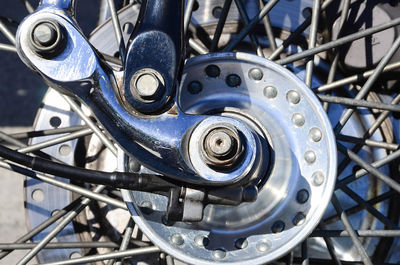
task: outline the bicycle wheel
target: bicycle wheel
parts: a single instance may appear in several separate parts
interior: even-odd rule
[[[6,260],[8,254],[15,249],[30,249],[18,264],[25,264],[34,258],[40,263],[53,264],[112,263],[174,264],[263,263],[290,264],[304,263],[319,264],[393,264],[399,262],[398,229],[399,220],[398,199],[398,124],[397,59],[400,40],[397,36],[400,9],[396,3],[380,3],[373,1],[267,1],[190,1],[186,2],[184,25],[186,50],[186,59],[176,97],[177,107],[187,115],[213,117],[190,131],[188,155],[192,167],[210,182],[243,177],[235,172],[251,164],[246,176],[258,187],[258,198],[254,201],[232,206],[209,203],[201,212],[202,220],[192,220],[200,214],[192,204],[186,221],[169,221],[166,217],[171,199],[161,193],[96,185],[78,179],[67,181],[30,170],[13,162],[0,161],[0,166],[27,176],[25,184],[26,215],[31,231],[12,243],[3,243],[0,257]],[[129,151],[124,137],[118,138],[92,105],[86,106],[50,87],[37,114],[33,132],[0,135],[2,140],[16,147],[20,153],[29,153],[61,163],[104,172],[120,171],[142,174],[162,173],[151,163]],[[143,3],[133,2],[110,7],[110,17],[92,32],[88,40],[118,76],[125,53],[114,36],[115,27],[120,29],[127,48]],[[249,139],[254,139],[241,124],[245,124],[256,137],[250,144],[257,153],[245,148],[245,155],[239,154],[236,162],[209,166],[216,158],[204,157],[199,141],[221,137],[211,149],[219,153],[218,144],[243,138],[224,138],[220,134],[233,131],[229,125],[230,120]],[[3,21],[0,29],[13,43],[14,37]],[[2,44],[0,49],[12,52],[16,50],[12,45]],[[187,190],[185,196],[196,196],[196,188]],[[224,130],[212,126],[224,119]],[[173,106],[167,114],[176,115]],[[28,144],[17,139],[29,139]]]

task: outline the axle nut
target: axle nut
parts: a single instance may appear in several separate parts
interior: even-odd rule
[[[30,45],[34,52],[40,56],[44,58],[49,59],[56,57],[58,55],[64,50],[66,43],[64,28],[56,21],[43,21],[43,20],[35,23],[31,28]]]

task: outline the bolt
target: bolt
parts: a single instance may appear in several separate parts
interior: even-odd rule
[[[231,87],[238,87],[241,83],[241,79],[238,75],[234,74],[231,74],[227,76],[226,81],[227,85]]]
[[[62,51],[65,46],[65,40],[61,26],[55,21],[39,21],[32,27],[30,44],[31,42],[31,47],[37,54],[41,56],[49,59],[56,56]]]
[[[206,132],[205,131],[205,135],[202,146],[203,154],[206,160],[206,163],[211,166],[215,166],[230,167],[236,162],[242,153],[242,148],[239,134],[234,128],[226,127],[222,127],[217,127]]]
[[[58,34],[57,35],[57,30],[53,24],[46,22],[42,22],[35,26],[33,30],[33,38],[36,43],[37,44],[46,47],[48,47],[54,44],[57,40]]]
[[[150,72],[144,72],[144,73],[137,76],[135,84],[136,89],[140,97],[144,99],[151,99],[155,96],[158,91],[160,86],[160,82],[156,75]]]

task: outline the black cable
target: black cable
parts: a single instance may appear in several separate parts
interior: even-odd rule
[[[163,179],[161,176],[150,174],[145,174],[122,172],[106,172],[86,169],[58,163],[49,160],[20,153],[4,146],[0,144],[0,156],[8,160],[27,167],[33,170],[41,172],[76,181],[80,181],[89,183],[106,185],[111,187],[153,192],[158,191],[169,191],[170,188],[176,188],[176,185]]]

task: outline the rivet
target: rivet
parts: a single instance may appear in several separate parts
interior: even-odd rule
[[[311,128],[309,134],[310,139],[315,142],[319,142],[321,140],[322,136],[321,130],[319,128],[315,127],[313,128]]]
[[[325,178],[324,173],[320,171],[317,171],[313,173],[312,177],[312,181],[315,186],[319,186],[324,183]]]
[[[292,117],[292,123],[296,126],[298,127],[302,127],[305,123],[305,119],[303,115],[299,113],[295,113]]]
[[[264,240],[259,242],[256,245],[256,249],[260,252],[265,252],[269,250],[271,246],[271,245],[268,241]]]
[[[263,73],[261,69],[257,68],[253,68],[249,70],[249,77],[254,80],[259,81],[263,78]]]
[[[236,240],[235,243],[235,247],[239,249],[243,249],[247,248],[248,244],[248,240],[245,238],[240,238]]]
[[[299,103],[301,98],[299,93],[296,91],[292,90],[288,92],[286,96],[288,102],[290,102],[292,104],[297,104]]]
[[[217,249],[213,251],[212,254],[215,259],[220,260],[224,259],[226,256],[226,251],[222,249]]]
[[[177,234],[173,234],[170,239],[172,243],[178,246],[180,246],[184,244],[184,240],[182,236],[183,235]]]
[[[199,235],[194,238],[194,240],[195,244],[201,247],[206,247],[209,243],[209,238],[207,236],[201,235]]]
[[[276,88],[272,86],[268,86],[266,87],[265,87],[263,92],[265,97],[269,98],[270,99],[274,98],[276,97],[278,93]]]
[[[303,213],[299,212],[300,213],[297,213],[293,219],[293,224],[297,226],[298,226],[302,225],[305,221],[306,217]]]
[[[307,163],[310,164],[314,163],[316,160],[316,155],[314,151],[308,150],[310,151],[306,151],[304,155],[304,158]]]

